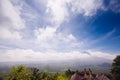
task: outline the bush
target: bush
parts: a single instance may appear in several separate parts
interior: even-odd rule
[[[57,80],[69,80],[68,77],[67,77],[63,75],[59,75],[57,78]]]
[[[9,74],[8,80],[31,80],[32,73],[31,75],[31,73],[25,66],[21,65],[16,67],[15,66],[13,67]]]

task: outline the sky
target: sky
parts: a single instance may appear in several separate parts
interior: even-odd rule
[[[21,61],[46,61],[53,60],[58,61],[67,60],[84,59],[82,60],[89,59],[95,59],[99,58],[108,60],[112,60],[114,59],[116,55],[120,55],[120,1],[118,0],[0,0],[0,62],[4,62],[8,61],[12,62]]]

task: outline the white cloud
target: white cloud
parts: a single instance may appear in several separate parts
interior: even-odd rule
[[[25,28],[25,23],[23,19],[21,17],[21,13],[18,7],[14,5],[13,4],[11,0],[0,0],[0,39],[13,41],[16,40],[21,40],[22,39],[22,35],[20,34],[20,30]]]
[[[47,6],[46,13],[47,13],[49,17],[49,21],[53,23],[51,24],[53,24],[58,27],[64,22],[66,21],[70,21],[69,20],[72,15],[70,12],[72,12],[74,14],[81,14],[85,16],[94,16],[92,15],[96,14],[97,10],[102,8],[102,1],[104,0],[85,0],[87,1],[81,0],[50,0],[45,3],[47,3],[46,8]]]
[[[5,53],[0,56],[0,61],[47,61],[52,60],[59,61],[70,60],[74,60],[78,59],[83,60],[81,59],[86,60],[94,58],[94,60],[98,58],[110,60],[113,60],[114,59],[116,55],[114,53],[114,55],[107,53],[96,51],[87,51],[91,54],[85,54],[81,52],[77,51],[66,52],[62,53],[62,52],[51,51],[47,52],[48,51],[44,52],[36,52],[32,50],[28,49],[29,50],[19,49],[15,49],[11,50],[8,50],[4,52]]]
[[[12,41],[17,40],[21,40],[22,38],[21,34],[17,31],[10,31],[9,29],[5,28],[0,28],[0,39],[4,39],[7,40],[5,39],[10,40],[14,40]]]
[[[46,26],[48,27],[44,28],[40,28],[34,31],[35,32],[35,36],[36,36],[38,41],[41,41],[48,40],[54,37],[56,30],[55,28],[51,27]]]
[[[87,1],[89,0],[85,1],[77,0],[78,1],[66,0],[48,0],[50,1],[45,1],[46,4],[44,4],[46,7],[46,15],[50,21],[53,27],[52,27],[49,25],[46,26],[46,28],[40,28],[39,30],[35,30],[35,35],[37,35],[37,39],[40,40],[48,40],[49,42],[49,38],[53,38],[55,37],[63,40],[64,38],[64,41],[74,39],[75,41],[75,36],[71,35],[73,34],[68,34],[60,33],[56,34],[56,31],[64,21],[70,20],[69,19],[71,15],[69,12],[68,8],[68,4],[71,4],[71,7],[73,11],[73,13],[81,13],[81,11],[84,11],[83,15],[91,15],[92,12],[96,12],[96,10],[100,7],[100,3],[98,0],[99,4],[95,1],[93,0]],[[23,29],[25,28],[26,22],[27,20],[29,23],[27,24],[31,24],[30,23],[29,20],[31,19],[40,20],[35,18],[42,14],[39,14],[34,10],[26,3],[23,1],[20,2],[19,0],[15,1],[11,0],[1,0],[0,13],[1,18],[0,21],[1,24],[0,27],[7,27],[3,30],[1,31],[1,35],[7,33],[5,36],[1,36],[1,38],[8,38],[16,36],[17,40],[19,37],[19,40],[22,36],[18,30]],[[21,15],[25,16],[27,18],[22,18]],[[13,30],[12,29],[17,29],[17,31]],[[62,37],[60,36],[64,35],[66,36]],[[27,34],[22,33],[25,35]],[[38,26],[38,24],[35,25]],[[6,35],[8,34],[9,32],[9,35]],[[9,13],[10,11],[10,15]],[[10,31],[12,30],[12,32]],[[59,37],[57,37],[58,35]],[[83,5],[85,6],[82,6]],[[40,7],[41,9],[41,6]],[[93,8],[94,7],[96,8]],[[23,12],[25,13],[22,13]]]
[[[57,32],[57,29],[61,27],[60,25],[66,21],[70,21],[68,20],[73,16],[72,13],[77,14],[81,14],[85,16],[92,16],[96,13],[98,9],[100,9],[102,5],[102,1],[100,0],[85,0],[87,1],[81,0],[75,0],[77,1],[69,0],[48,0],[50,1],[46,1],[46,15],[49,17],[47,18],[52,25],[53,26],[48,25],[44,27],[46,28],[40,28],[35,30],[34,33],[37,39],[36,40],[37,44],[39,43],[42,47],[49,48],[54,50],[55,49],[66,49],[70,50],[71,48],[71,50],[79,47],[80,48],[84,46],[86,46],[84,41],[78,41],[76,37],[72,34],[71,33],[67,33]]]
[[[67,19],[69,15],[67,8],[67,2],[70,0],[48,0],[47,3],[46,7],[47,5],[46,13],[50,16],[50,20],[51,22],[59,27],[60,24],[67,20]]]
[[[56,32],[56,28],[47,26],[46,28],[41,28],[37,29],[34,31],[35,35],[36,36],[38,41],[44,41],[48,40],[48,41],[52,39],[53,40],[57,40],[55,39],[62,40],[63,40],[67,42],[68,41],[73,41],[77,39],[71,34],[67,34],[67,35],[63,33],[59,32]]]
[[[91,58],[92,56],[95,57],[104,58],[107,59],[112,60],[117,56],[114,54],[115,55],[107,53],[98,51],[94,51],[88,50],[89,54],[90,52]]]
[[[19,9],[17,9],[17,7],[12,4],[11,0],[1,0],[0,3],[1,6],[0,6],[0,16],[1,16],[1,19],[0,19],[1,22],[5,22],[5,25],[6,23],[11,23],[9,25],[4,26],[2,25],[2,27],[11,27],[15,29],[23,29],[25,26],[24,20],[21,17],[20,15],[21,15],[21,12],[19,11]],[[9,21],[7,22],[7,21]],[[7,6],[6,5],[7,5]],[[2,23],[1,24],[2,24]]]
[[[66,34],[59,32],[56,31],[56,28],[48,26],[45,28],[40,28],[35,30],[34,33],[36,37],[35,41],[35,45],[36,44],[40,47],[44,49],[48,49],[47,50],[49,49],[59,51],[57,50],[62,51],[61,49],[63,49],[63,51],[66,50],[64,51],[69,50],[71,50],[71,48],[75,48],[78,44],[80,46],[81,45],[77,40],[73,34]]]
[[[85,16],[90,16],[94,15],[97,11],[99,9],[102,7],[102,0],[74,0],[76,1],[72,0],[71,3],[72,6],[71,7],[72,12],[74,13],[78,13],[79,15],[79,13],[84,15]]]
[[[38,9],[38,12],[36,11],[23,1],[20,5],[13,5],[14,0],[0,0],[0,39],[11,40],[16,41],[12,43],[11,43],[14,47],[14,44],[21,47],[22,48],[27,48],[27,50],[23,49],[17,49],[9,50],[5,50],[4,55],[3,53],[0,57],[0,61],[25,61],[36,61],[55,60],[66,60],[79,58],[82,59],[86,59],[90,57],[97,57],[109,59],[113,59],[114,55],[112,56],[111,54],[107,53],[90,51],[90,55],[79,52],[81,48],[80,47],[86,46],[84,42],[85,41],[78,41],[76,37],[71,33],[66,33],[56,31],[61,27],[60,25],[66,21],[70,21],[68,20],[72,17],[72,13],[77,14],[81,14],[85,16],[92,16],[96,13],[98,9],[100,9],[102,5],[102,1],[100,0],[73,0],[45,0],[44,4],[42,5],[46,6],[46,12],[44,12],[38,13],[40,12]],[[28,33],[32,38],[30,39],[24,38],[27,39],[22,41],[24,42],[18,43],[17,44],[17,40],[21,40],[22,38],[27,36],[28,35],[24,33],[23,29],[26,29],[26,33]],[[37,24],[37,22],[41,21],[45,19],[45,18],[48,19],[50,24],[49,26],[46,22],[46,24]],[[36,48],[36,50],[42,49],[46,51],[43,52],[39,52],[41,51],[35,52],[32,50]],[[42,26],[44,27],[35,28],[34,27],[37,26]],[[26,27],[26,24],[30,24],[31,26]],[[41,4],[40,6],[36,8],[42,8]],[[44,13],[47,13],[43,16],[41,15]],[[36,23],[33,23],[32,25],[32,21],[35,21]],[[61,51],[63,50],[67,50],[65,52]],[[75,50],[79,48],[79,51]],[[21,15],[25,17],[24,18],[22,17],[21,16]],[[40,18],[44,18],[44,19],[38,19]],[[108,56],[109,56],[109,58],[105,58]],[[19,0],[17,0],[18,2],[19,4]],[[108,34],[108,36],[110,35],[112,34]],[[96,53],[98,54],[100,55],[96,55]],[[71,8],[70,10],[68,9]],[[22,36],[21,34],[22,32]]]

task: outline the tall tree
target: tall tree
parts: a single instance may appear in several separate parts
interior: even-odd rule
[[[120,55],[119,55],[113,60],[111,72],[113,76],[114,80],[120,80]]]

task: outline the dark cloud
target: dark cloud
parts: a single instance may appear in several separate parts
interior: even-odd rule
[[[87,51],[82,52],[85,54],[91,55],[91,53]]]

